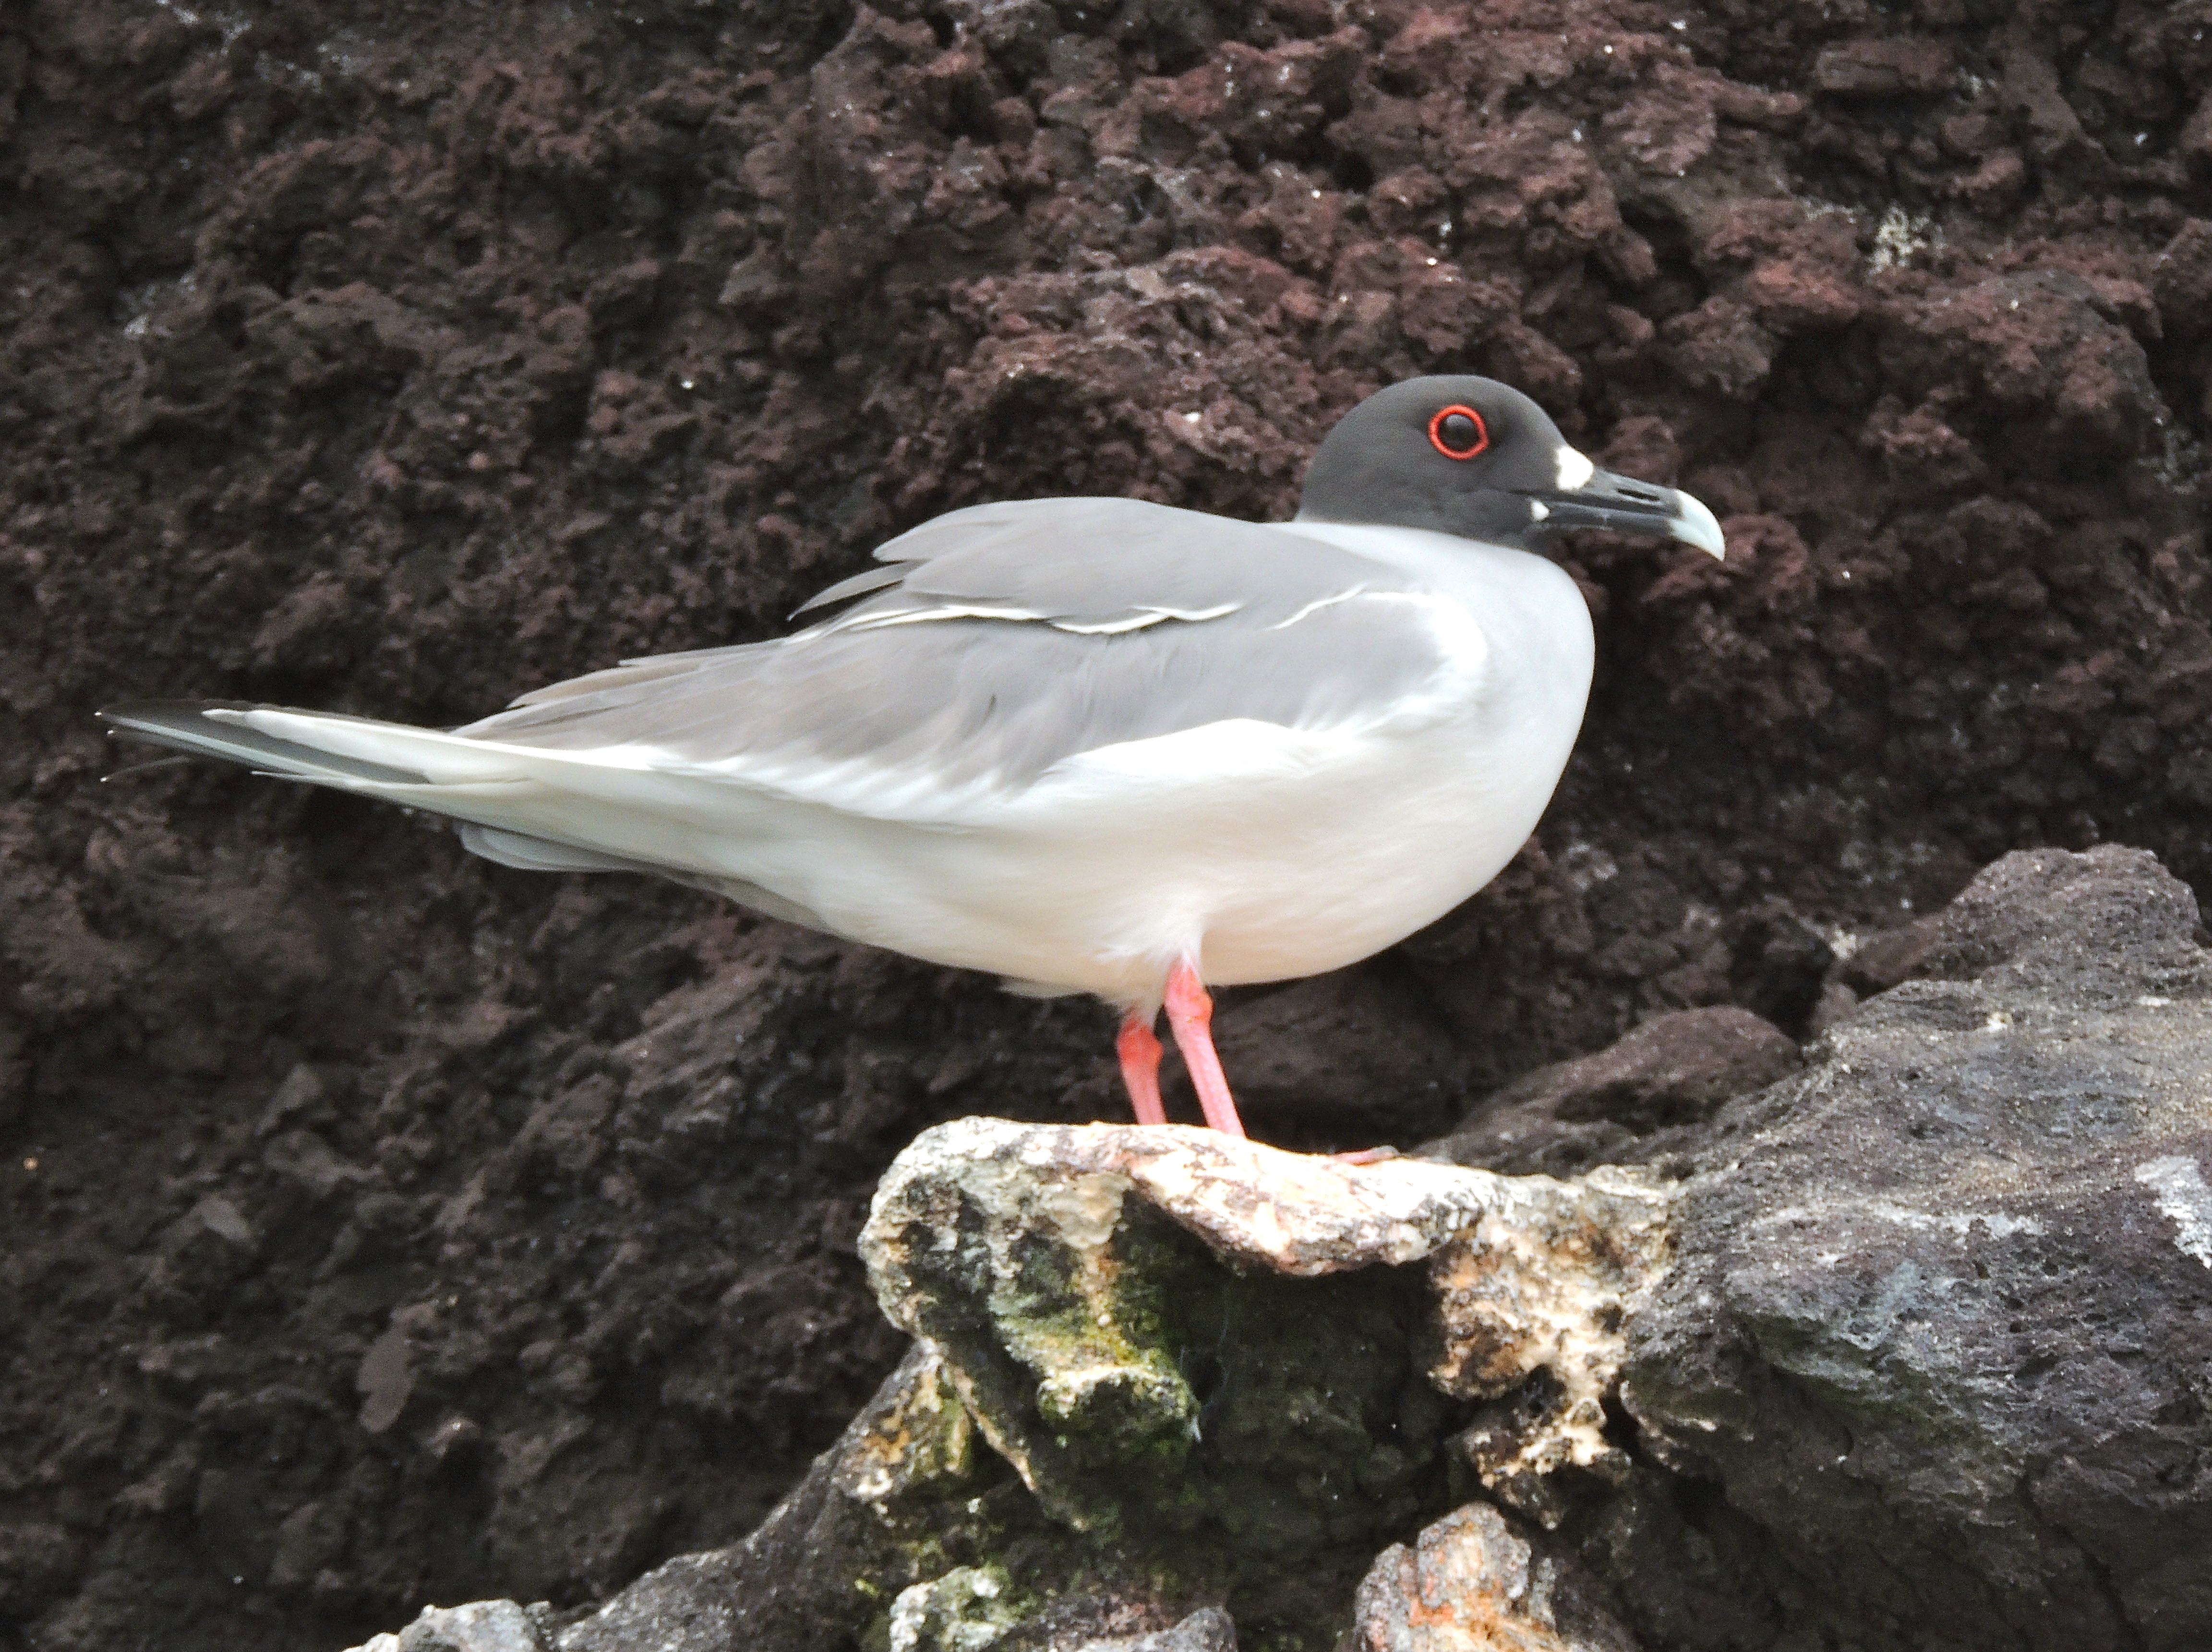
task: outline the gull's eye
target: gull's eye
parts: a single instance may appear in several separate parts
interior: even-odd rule
[[[1487,449],[1491,438],[1480,413],[1462,404],[1443,408],[1433,416],[1428,425],[1429,439],[1437,451],[1450,459],[1470,460]]]

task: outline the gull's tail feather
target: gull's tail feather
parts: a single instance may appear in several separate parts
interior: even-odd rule
[[[97,714],[118,736],[191,754],[237,763],[273,776],[327,783],[349,780],[419,785],[428,777],[419,769],[336,752],[262,731],[242,720],[243,714],[276,708],[234,701],[143,701],[103,708]],[[301,716],[373,729],[401,727],[334,714],[297,714]]]
[[[698,859],[700,842],[739,829],[757,797],[739,783],[714,783],[709,817],[699,817],[698,780],[653,774],[602,760],[589,751],[542,750],[376,720],[242,702],[161,701],[118,705],[97,714],[120,737],[242,765],[259,774],[336,789],[434,813],[456,821],[464,847],[485,859],[526,871],[626,872],[657,875],[727,896],[775,917],[817,928],[827,926],[804,905],[757,885],[732,868]]]
[[[369,719],[240,702],[161,701],[125,704],[103,709],[97,714],[120,737],[246,766],[259,774],[326,787],[436,813],[456,821],[465,847],[485,858],[527,871],[662,871],[647,861],[511,829],[503,805],[529,786],[495,749],[475,749],[448,733]]]

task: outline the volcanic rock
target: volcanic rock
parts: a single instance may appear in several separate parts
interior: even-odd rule
[[[2212,1636],[2212,1412],[2207,1407],[2203,1351],[2212,1344],[2212,972],[2191,892],[2144,853],[2111,848],[2014,853],[1987,870],[1916,941],[1915,978],[1874,999],[1819,1040],[1804,1074],[1723,1108],[1675,1208],[1675,1265],[1633,1324],[1620,1397],[1642,1457],[1691,1485],[1713,1485],[1726,1506],[1671,1527],[1648,1502],[1595,1537],[1637,1619],[1667,1625],[1666,1644],[1707,1644],[1677,1617],[1687,1591],[1666,1576],[1700,1541],[1756,1534],[1798,1622],[1829,1625],[1863,1646],[2184,1647]]]
[[[1769,1023],[1740,1007],[1722,1005],[1656,1016],[1597,1054],[1540,1069],[1492,1094],[1451,1135],[1422,1148],[1421,1156],[1512,1173],[1567,1174],[1598,1163],[1641,1162],[1696,1138],[1697,1129],[1723,1102],[1775,1083],[1802,1065],[1797,1045]]]
[[[1541,1552],[1494,1509],[1473,1503],[1424,1529],[1412,1545],[1394,1545],[1381,1555],[1358,1589],[1348,1652],[1476,1652],[1498,1647],[1515,1652],[1638,1652],[1634,1641],[1609,1614],[1575,1564]]]
[[[1664,1264],[1666,1195],[1632,1173],[1602,1171],[1576,1184],[1403,1160],[1360,1166],[1285,1152],[1188,1127],[1041,1127],[973,1118],[926,1132],[887,1175],[860,1245],[885,1313],[919,1339],[878,1396],[757,1533],[735,1548],[672,1560],[549,1641],[556,1652],[792,1652],[881,1634],[901,1652],[1004,1646],[1048,1652],[1212,1652],[1234,1645],[1233,1613],[1256,1646],[1322,1646],[1349,1622],[1355,1585],[1389,1534],[1447,1511],[1476,1473],[1524,1483],[1565,1467],[1620,1473],[1604,1413],[1629,1322]],[[1480,1402],[1534,1391],[1544,1400],[1482,1425],[1480,1446],[1449,1438]]]
[[[954,1380],[987,1436],[1054,1515],[1079,1527],[1159,1519],[1142,1505],[1176,1499],[1141,1484],[1142,1463],[1180,1479],[1192,1444],[1203,1444],[1207,1404],[1186,1377],[1194,1304],[1215,1291],[1214,1265],[1305,1278],[1428,1260],[1436,1325],[1427,1380],[1455,1400],[1500,1400],[1538,1382],[1547,1400],[1468,1447],[1486,1480],[1535,1479],[1563,1466],[1611,1464],[1601,1403],[1613,1383],[1624,1324],[1667,1255],[1666,1191],[1633,1172],[1603,1169],[1577,1181],[1505,1176],[1405,1159],[1357,1167],[1182,1128],[1030,1127],[969,1119],[925,1133],[886,1175],[861,1244],[881,1303],[892,1321],[945,1351]],[[1297,1362],[1326,1370],[1335,1355],[1289,1344],[1277,1351],[1269,1369],[1304,1382]],[[1238,1459],[1270,1502],[1285,1496],[1286,1460]],[[1198,1237],[1213,1261],[1194,1278],[1173,1228]],[[1314,1307],[1291,1293],[1280,1331],[1313,1316]],[[1294,1414],[1312,1402],[1294,1389],[1272,1397],[1272,1408]]]
[[[2020,853],[1994,865],[1881,968],[1909,975],[1834,1024],[1797,1065],[1747,1017],[1710,1016],[1632,1036],[1583,1072],[1532,1087],[1533,1106],[1605,1092],[1647,1121],[1659,1096],[1704,1113],[1668,1158],[1680,1179],[1611,1166],[1564,1180],[1407,1160],[1352,1166],[1178,1127],[1045,1127],[970,1118],[924,1133],[886,1175],[860,1245],[884,1313],[918,1339],[877,1399],[752,1539],[668,1564],[547,1640],[559,1652],[725,1652],[880,1643],[905,1652],[1226,1646],[1319,1648],[1342,1633],[1352,1652],[1598,1652],[1849,1643],[1874,1651],[2201,1646],[2212,1633],[2212,1414],[2200,1400],[2212,1319],[2212,968],[2189,891],[2141,851]],[[1716,1094],[1773,1071],[1774,1083],[1716,1104]]]
[[[453,1608],[426,1607],[416,1620],[397,1634],[379,1635],[352,1652],[544,1652],[549,1609],[543,1606],[526,1609],[509,1600],[472,1603]]]

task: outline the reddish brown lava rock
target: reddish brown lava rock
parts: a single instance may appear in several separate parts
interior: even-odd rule
[[[2212,35],[2191,6],[2124,8],[2092,31],[2060,11],[1769,7],[1603,0],[1157,0],[1121,7],[966,0],[485,8],[47,0],[0,15],[0,1308],[20,1354],[0,1384],[0,1647],[340,1645],[432,1600],[531,1593],[582,1603],[665,1556],[747,1530],[896,1357],[851,1254],[866,1190],[896,1148],[929,1122],[978,1111],[1072,1121],[1112,1108],[1095,1009],[1006,1001],[987,984],[834,948],[663,888],[513,874],[392,812],[187,767],[118,781],[88,712],[107,699],[200,695],[309,701],[434,724],[619,656],[769,635],[801,597],[923,515],[985,498],[1100,490],[1256,516],[1285,512],[1317,435],[1365,390],[1430,369],[1494,371],[1536,393],[1587,448],[1662,453],[1746,554],[1696,580],[1594,539],[1565,553],[1600,615],[1602,663],[1583,747],[1535,842],[1494,888],[1358,981],[1246,1011],[1276,1045],[1256,1127],[1300,1145],[1423,1133],[1439,1108],[1373,1094],[1424,1072],[1445,1106],[1668,1011],[1735,1003],[1802,1032],[1850,940],[1915,916],[2008,847],[2139,842],[2204,886],[2212,673],[2200,492],[2208,393],[2205,117]]]

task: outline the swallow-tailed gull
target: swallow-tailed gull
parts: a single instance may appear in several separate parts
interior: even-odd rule
[[[1293,521],[1256,524],[1132,499],[1077,497],[978,505],[931,519],[880,547],[873,567],[807,602],[813,623],[782,639],[636,659],[521,695],[507,711],[450,731],[240,702],[154,702],[104,711],[116,733],[452,817],[471,851],[514,868],[648,872],[716,891],[762,913],[933,963],[996,973],[1020,992],[1094,993],[1125,1011],[1117,1050],[1137,1119],[1162,1122],[1155,1017],[1164,1005],[1209,1125],[1243,1133],[1211,1037],[1207,986],[1280,981],[1347,966],[1426,926],[1491,881],[1531,834],[1561,774],[1583,715],[1595,653],[1590,615],[1573,580],[1541,552],[1555,534],[1584,527],[1673,538],[1721,556],[1719,525],[1698,500],[1597,470],[1529,398],[1486,378],[1431,376],[1395,385],[1355,406],[1320,444]]]

